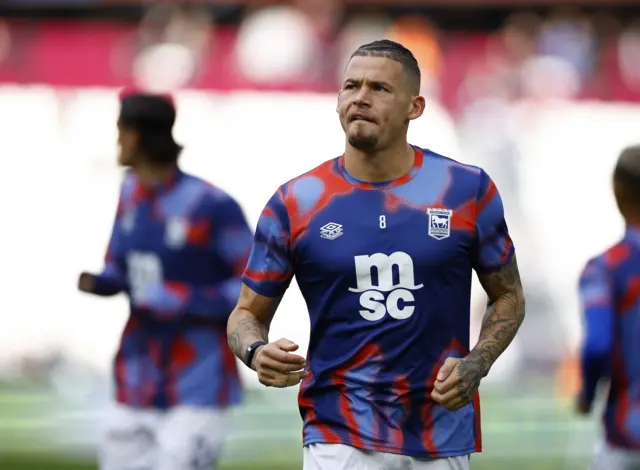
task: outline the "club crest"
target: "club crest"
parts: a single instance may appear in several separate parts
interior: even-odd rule
[[[165,239],[166,246],[176,249],[182,248],[186,244],[189,227],[189,223],[186,219],[179,217],[174,217],[167,220],[166,224]]]
[[[428,235],[437,240],[441,240],[449,237],[450,233],[451,219],[453,211],[449,209],[433,208],[428,208],[427,213],[429,217],[429,224]]]

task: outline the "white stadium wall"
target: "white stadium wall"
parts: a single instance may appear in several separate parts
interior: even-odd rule
[[[115,165],[117,90],[103,89],[77,90],[0,86],[0,141],[3,156],[0,174],[0,212],[3,222],[0,234],[0,357],[2,361],[26,352],[38,354],[58,348],[106,372],[127,313],[124,299],[101,299],[80,295],[74,288],[79,271],[100,269],[115,208],[120,174]],[[521,262],[533,264],[541,271],[556,301],[560,303],[569,346],[574,346],[581,331],[575,296],[575,284],[580,267],[590,255],[612,243],[622,230],[609,189],[610,174],[617,151],[640,138],[640,107],[597,103],[557,103],[533,107],[522,104],[526,120],[517,135],[524,161],[519,170],[524,177],[524,212],[529,232],[525,242],[518,244]],[[254,226],[262,207],[280,183],[342,152],[343,138],[335,112],[334,95],[242,93],[220,94],[185,91],[177,97],[178,115],[176,138],[185,145],[182,167],[211,180],[238,198]],[[410,141],[470,164],[460,150],[455,124],[447,112],[431,104],[425,116],[411,125]],[[284,300],[271,332],[274,338],[284,336],[300,343],[304,351],[308,342],[308,319],[304,302],[295,284]],[[510,357],[518,356],[516,345]]]

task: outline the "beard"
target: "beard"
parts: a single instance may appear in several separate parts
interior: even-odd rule
[[[348,135],[348,141],[351,146],[356,149],[365,152],[370,152],[376,150],[379,140],[377,135],[373,134],[361,134],[359,133],[354,135],[352,134]]]

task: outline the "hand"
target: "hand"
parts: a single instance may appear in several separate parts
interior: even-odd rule
[[[585,399],[584,394],[580,393],[576,398],[575,405],[575,409],[578,414],[582,415],[586,415],[590,414],[591,409],[591,405]]]
[[[445,361],[438,373],[434,388],[431,394],[432,399],[450,411],[455,411],[465,406],[471,402],[479,386],[484,373],[481,367],[469,358],[462,359],[449,357]]]
[[[83,292],[92,293],[95,289],[95,284],[96,284],[94,275],[86,272],[80,274],[78,281],[78,289]]]
[[[255,353],[251,366],[257,372],[259,380],[263,385],[281,388],[289,387],[297,385],[301,380],[309,375],[304,369],[306,363],[305,358],[291,353],[299,348],[298,345],[284,338],[260,347]]]

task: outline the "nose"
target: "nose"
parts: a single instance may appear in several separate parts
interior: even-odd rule
[[[364,86],[359,88],[358,92],[355,96],[353,102],[354,105],[369,107],[371,104],[370,99],[370,95],[368,87]]]

